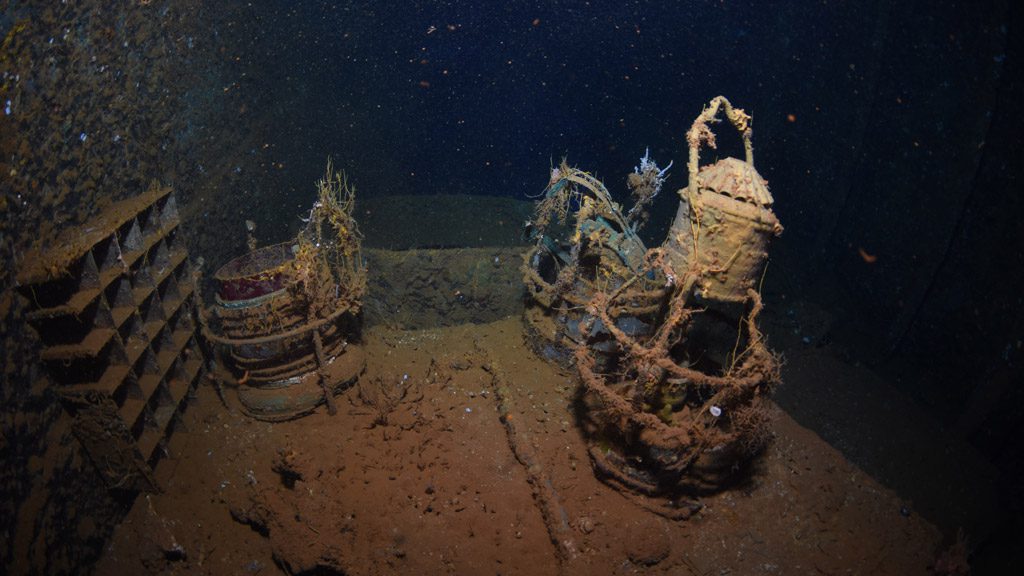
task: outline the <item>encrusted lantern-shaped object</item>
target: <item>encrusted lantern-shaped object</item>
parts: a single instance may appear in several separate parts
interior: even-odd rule
[[[756,287],[767,260],[767,248],[771,237],[780,235],[783,229],[772,209],[773,199],[764,180],[754,168],[752,155],[750,117],[741,110],[733,108],[724,97],[715,98],[694,123],[687,135],[690,148],[688,187],[680,191],[681,201],[666,244],[674,270],[689,271],[694,281],[697,294],[704,299],[727,303],[738,303],[747,300],[747,290]],[[703,168],[699,168],[699,149],[704,142],[714,149],[716,145],[714,135],[707,126],[721,108],[742,136],[746,152],[746,161],[728,157]]]

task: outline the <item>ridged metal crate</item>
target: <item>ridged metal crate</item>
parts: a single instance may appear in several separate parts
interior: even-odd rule
[[[72,420],[73,432],[111,489],[159,491],[152,469],[165,451],[165,444],[203,370],[202,353],[196,338],[195,285],[184,241],[180,234],[177,204],[170,188],[155,185],[138,197],[114,204],[83,226],[68,231],[48,250],[27,256],[18,277],[19,291],[29,302],[28,319],[41,340],[40,360]]]

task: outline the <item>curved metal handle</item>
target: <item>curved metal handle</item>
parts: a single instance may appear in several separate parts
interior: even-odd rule
[[[689,157],[688,161],[689,183],[688,189],[691,196],[699,189],[699,152],[702,145],[706,143],[712,148],[716,148],[715,134],[710,130],[709,125],[716,117],[720,109],[724,109],[724,113],[730,122],[740,133],[744,145],[746,162],[753,167],[753,160],[751,118],[743,109],[734,108],[724,96],[716,96],[695,120],[686,136],[689,147]]]

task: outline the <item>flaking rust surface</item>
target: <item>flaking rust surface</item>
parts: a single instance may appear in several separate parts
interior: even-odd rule
[[[108,546],[96,573],[274,574],[318,569],[349,574],[924,574],[940,540],[939,531],[918,516],[902,517],[898,498],[855,467],[822,440],[780,412],[773,427],[777,436],[746,483],[702,500],[705,509],[689,521],[671,521],[644,510],[595,478],[573,412],[575,381],[534,357],[525,344],[521,320],[511,318],[493,323],[422,331],[369,330],[367,337],[368,367],[360,382],[397,382],[408,375],[394,410],[383,410],[360,398],[379,398],[353,387],[337,397],[339,413],[331,418],[323,408],[302,420],[273,424],[251,420],[224,408],[211,386],[201,386],[196,405],[185,414],[187,431],[175,435],[156,473],[166,493],[139,498]],[[571,555],[560,555],[540,512],[525,469],[512,452],[494,392],[495,373],[504,379],[512,416],[568,522]]]

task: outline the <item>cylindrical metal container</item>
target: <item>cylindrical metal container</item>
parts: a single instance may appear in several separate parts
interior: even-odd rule
[[[729,157],[701,169],[698,190],[681,191],[681,201],[666,244],[670,260],[677,271],[692,270],[698,278],[696,288],[701,297],[709,300],[729,303],[746,301],[748,289],[756,289],[768,255],[767,249],[771,238],[781,233],[782,227],[771,209],[770,196],[765,182],[750,163]]]
[[[352,382],[363,369],[365,362],[361,348],[349,344],[349,339],[359,337],[359,318],[357,313],[344,304],[321,317],[311,313],[305,294],[296,280],[293,242],[263,247],[225,264],[214,276],[217,286],[214,311],[219,331],[210,338],[227,348],[222,358],[236,377],[240,399],[250,415],[267,420],[285,420],[308,413],[324,400],[324,395]],[[317,353],[314,335],[320,335],[322,356]]]

